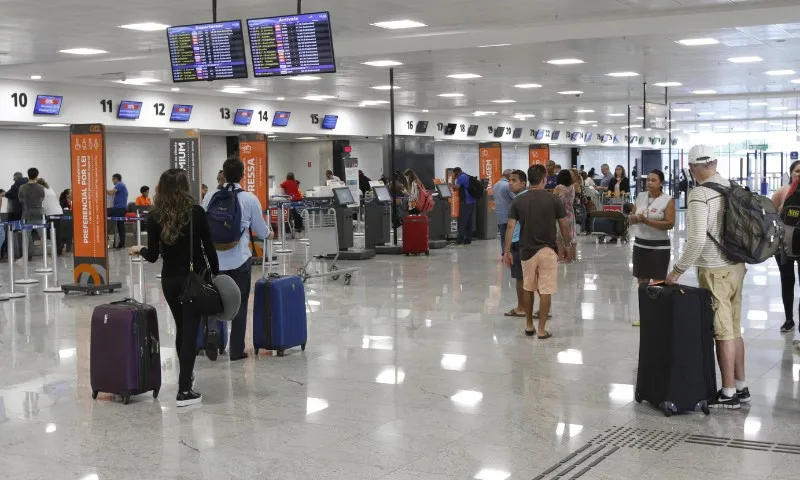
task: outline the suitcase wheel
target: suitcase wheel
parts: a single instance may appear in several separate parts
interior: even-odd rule
[[[351,284],[352,276],[352,275],[348,273],[349,274],[345,274],[344,279],[344,284],[345,286],[349,286]]]
[[[673,413],[671,409],[668,407],[664,407],[664,413],[665,417],[671,417]]]
[[[431,255],[430,254],[430,251],[426,251],[425,254],[427,256]]]
[[[405,256],[410,256],[410,253],[405,253]]]
[[[278,357],[284,357],[284,350],[277,350],[277,353]]]
[[[157,389],[153,391],[153,395],[152,393],[154,399],[157,399],[159,394],[160,389]]]
[[[254,348],[254,356],[257,357],[259,353],[259,348]]]
[[[97,390],[93,390],[92,394],[92,398],[95,399],[97,398],[99,392]]]
[[[638,390],[635,390],[635,394],[634,397],[636,402],[638,403],[642,403],[643,400]]]
[[[306,347],[306,344],[305,343],[301,345],[301,351],[305,351]]]
[[[338,266],[336,265],[332,265],[330,269],[331,272],[334,272],[339,270]],[[338,275],[331,275],[330,279],[337,282],[340,276]]]
[[[130,401],[130,395],[126,395],[122,397],[124,406],[125,405],[128,405]]]
[[[707,401],[702,401],[700,407],[701,407],[701,411],[707,416],[710,415],[710,409],[708,405]]]

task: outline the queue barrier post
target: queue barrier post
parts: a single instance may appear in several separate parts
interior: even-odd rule
[[[135,232],[136,238],[136,245],[142,245],[141,240],[141,225],[142,217],[135,217],[134,219],[136,228]],[[141,263],[143,260],[141,256],[138,255],[131,258],[131,262],[137,262]]]
[[[53,284],[44,288],[43,293],[61,293],[62,289],[59,283],[58,277],[57,250],[57,235],[55,226],[55,222],[51,221],[50,226],[50,239],[51,237],[50,248],[51,257],[53,268],[52,267],[53,277]],[[43,252],[44,256],[47,256],[46,248]]]
[[[274,251],[278,254],[283,254],[292,253],[293,249],[287,248],[287,245],[285,237],[286,208],[286,204],[280,204],[278,212],[278,224],[279,241],[275,243],[282,247]]]
[[[32,230],[35,230],[41,228],[41,232],[40,237],[42,247],[43,267],[37,269],[33,271],[36,273],[45,274],[52,273],[54,269],[48,267],[48,254],[47,250],[48,246],[47,237],[47,225],[46,221],[40,226],[34,225]],[[54,267],[56,262],[53,262]]]
[[[21,279],[15,280],[15,283],[23,285],[29,285],[38,283],[39,279],[30,278],[29,273],[29,263],[28,259],[29,253],[29,247],[30,233],[34,228],[34,226],[22,223],[18,226],[22,234],[22,251],[23,273],[23,278]]]

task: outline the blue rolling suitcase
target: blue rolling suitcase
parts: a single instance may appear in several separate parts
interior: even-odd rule
[[[222,321],[210,322],[205,318],[201,323],[197,337],[197,351],[199,356],[204,353],[213,361],[215,361],[217,357],[216,352],[206,352],[207,337],[208,333],[215,331],[217,332],[218,348],[218,354],[224,354],[226,350],[228,342],[228,327],[227,323]]]
[[[305,291],[302,279],[298,276],[282,276],[271,274],[258,280],[255,285],[253,315],[253,340],[256,356],[260,349],[277,351],[278,356],[283,357],[285,350],[299,346],[304,350],[307,342],[307,321],[305,295]]]

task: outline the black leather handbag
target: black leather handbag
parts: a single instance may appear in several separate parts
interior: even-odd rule
[[[179,300],[185,309],[189,312],[194,314],[203,316],[221,314],[224,310],[221,297],[219,292],[212,282],[213,277],[206,260],[205,269],[199,274],[195,271],[194,266],[193,246],[194,242],[193,231],[193,212],[190,218],[190,230],[189,234],[190,256],[189,273],[184,284]],[[205,253],[203,257],[205,260]]]

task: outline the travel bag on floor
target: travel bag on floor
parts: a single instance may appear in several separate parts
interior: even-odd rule
[[[590,229],[591,233],[606,235],[614,237],[621,237],[627,235],[627,218],[621,212],[607,211],[594,211],[589,214],[590,218]]]
[[[299,346],[304,352],[307,341],[307,320],[305,294],[305,287],[300,276],[283,276],[272,273],[266,274],[266,266],[262,265],[262,278],[257,281],[254,288],[253,323],[253,342],[256,356],[260,350],[276,350],[279,357],[284,356],[285,350]],[[267,241],[264,249],[267,253],[267,257],[271,257],[271,241]]]
[[[429,217],[422,215],[409,215],[404,218],[402,227],[403,241],[402,240],[403,253],[407,255],[414,254],[422,254],[429,255]]]
[[[160,346],[157,311],[154,307],[129,299],[98,306],[93,311],[91,322],[90,361],[90,381],[93,392],[92,397],[96,398],[99,392],[108,393],[122,396],[123,402],[128,405],[131,396],[152,391],[155,399],[158,395],[161,385],[161,371]]]
[[[228,327],[227,322],[221,321],[210,321],[206,318],[201,321],[200,328],[198,329],[197,342],[197,348],[198,354],[205,353],[211,360],[216,360],[216,355],[209,355],[205,351],[208,332],[216,331],[219,339],[218,352],[220,354],[224,353],[226,350],[228,342]]]
[[[635,398],[637,402],[645,401],[663,410],[666,416],[679,412],[702,410],[705,414],[709,413],[709,403],[717,393],[714,350],[712,300],[709,292],[704,289],[679,285],[667,286],[640,285],[639,290],[640,334],[639,360]]]

